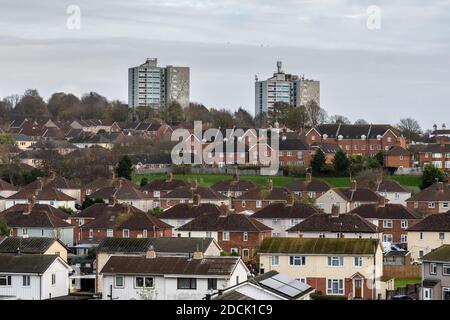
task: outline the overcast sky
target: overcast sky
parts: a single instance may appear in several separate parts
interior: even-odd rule
[[[353,121],[363,118],[370,122],[395,123],[402,117],[412,117],[418,119],[424,129],[428,129],[436,122],[450,124],[450,0],[326,0],[129,0],[44,0],[38,1],[12,0],[0,0],[0,98],[13,93],[22,93],[27,88],[36,88],[45,97],[56,91],[70,92],[80,95],[89,91],[96,91],[110,99],[127,100],[127,68],[141,64],[148,57],[157,57],[162,65],[170,64],[191,67],[191,101],[203,102],[206,106],[236,110],[240,105],[254,114],[254,77],[267,78],[276,70],[276,60],[282,60],[284,72],[304,75],[321,81],[321,105],[328,113],[345,115]],[[80,29],[67,29],[67,7],[74,4],[81,9]],[[368,29],[367,7],[377,5],[381,11],[380,29]]]

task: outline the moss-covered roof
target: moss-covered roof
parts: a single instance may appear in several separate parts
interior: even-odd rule
[[[267,238],[262,243],[259,250],[260,253],[283,253],[292,254],[296,253],[301,254],[362,254],[366,255],[373,254],[376,250],[380,241],[376,239],[349,239],[341,238],[337,239],[329,238]]]
[[[442,245],[442,246],[438,248],[433,250],[427,254],[421,259],[424,261],[440,261],[445,262],[450,261],[450,245]]]

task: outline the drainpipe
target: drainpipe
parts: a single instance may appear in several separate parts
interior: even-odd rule
[[[377,248],[377,244],[375,244],[374,256],[374,260],[373,264],[374,268],[373,272],[372,289],[372,299],[375,300],[376,292],[376,258]]]

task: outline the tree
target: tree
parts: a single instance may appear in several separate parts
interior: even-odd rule
[[[204,105],[197,103],[190,103],[188,107],[184,110],[185,116],[185,122],[184,126],[188,128],[193,128],[194,124],[194,121],[202,121],[203,123],[204,124],[211,123],[211,116],[210,112]]]
[[[145,177],[144,176],[141,180],[140,185],[140,187],[143,187],[147,185],[148,183],[148,179]]]
[[[408,141],[416,141],[419,139],[422,132],[421,128],[417,120],[410,118],[406,118],[399,120],[401,121],[397,124],[397,128],[402,134],[402,135],[406,137]]]
[[[153,216],[158,217],[164,210],[159,207],[156,207],[148,211],[148,214]]]
[[[313,175],[319,175],[322,171],[325,165],[326,159],[325,160],[325,155],[321,149],[317,149],[316,153],[314,155],[311,160],[311,166]]]
[[[234,124],[234,122],[232,114],[227,110],[223,109],[219,110],[215,109],[211,109],[210,112],[212,124],[214,128],[232,128]]]
[[[81,103],[79,98],[72,94],[67,94],[63,92],[53,93],[48,102],[48,110],[52,117],[56,119],[63,120],[72,120],[78,118],[80,111],[80,105]]]
[[[382,181],[383,177],[383,173],[382,169],[378,168],[379,169],[366,169],[359,172],[356,177],[357,182],[359,187],[373,189],[371,190],[376,190],[378,184]]]
[[[424,189],[430,186],[436,182],[438,181],[442,182],[446,182],[446,177],[444,171],[438,168],[431,164],[429,164],[424,166],[421,180],[421,184],[420,189]]]
[[[162,118],[168,123],[168,124],[177,126],[183,122],[184,120],[184,114],[182,106],[177,102],[172,102],[171,104],[167,106],[167,109],[165,113]]]
[[[2,144],[6,144],[15,145],[16,143],[16,142],[12,136],[8,134],[0,134],[0,145]]]
[[[383,166],[384,168],[384,158],[385,154],[384,151],[380,151],[375,155],[374,159],[375,158],[382,168]]]
[[[333,160],[333,165],[336,171],[341,174],[347,174],[351,164],[351,162],[346,153],[339,149],[336,153]]]
[[[309,120],[308,114],[305,106],[300,106],[292,108],[288,111],[288,113],[286,119],[286,126],[292,130],[296,130],[301,129],[307,127]]]
[[[83,202],[81,208],[81,210],[83,210],[97,203],[105,203],[105,201],[103,199],[99,198],[91,199],[90,197],[86,197]]]
[[[237,128],[252,128],[256,125],[253,118],[248,111],[245,110],[241,107],[239,107],[238,112],[237,110],[234,114],[234,123]]]
[[[340,115],[334,115],[329,118],[330,123],[341,124],[351,124],[351,122],[347,117]]]
[[[287,117],[289,110],[293,108],[292,107],[289,103],[283,102],[275,102],[270,108],[269,106],[268,113],[269,122],[273,127],[276,122],[278,122],[280,126],[282,126],[286,124]]]
[[[117,166],[116,171],[118,177],[121,177],[126,179],[131,180],[132,176],[131,177],[133,169],[132,168],[132,163],[130,158],[128,155],[124,155],[120,160]]]
[[[11,235],[10,234],[9,228],[5,221],[6,220],[3,220],[0,216],[0,235],[7,236]]]
[[[357,125],[366,125],[369,123],[365,120],[363,119],[359,119],[355,121],[354,124]]]
[[[44,116],[48,114],[47,106],[43,99],[39,94],[39,92],[35,89],[27,89],[22,97],[21,97],[14,110],[14,113],[25,116],[29,116],[36,117]]]
[[[103,96],[95,92],[91,92],[84,95],[81,100],[81,110],[80,117],[84,119],[107,119],[107,112],[109,104],[108,100]]]
[[[306,108],[308,114],[309,122],[309,126],[313,127],[317,127],[319,125],[324,123],[327,117],[325,110],[324,110],[318,105],[316,101],[312,100],[307,103]]]

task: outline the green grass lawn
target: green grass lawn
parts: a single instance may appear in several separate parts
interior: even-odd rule
[[[407,188],[411,191],[415,193],[420,191],[421,177],[419,176],[390,176],[390,179],[394,180],[398,182],[403,186]]]
[[[393,281],[395,281],[395,289],[402,287],[406,287],[406,285],[413,284],[421,283],[421,278],[411,278],[399,279],[397,278]]]
[[[173,178],[191,181],[196,179],[201,186],[209,187],[220,181],[233,179],[230,174],[176,174]],[[265,176],[248,176],[244,175],[239,178],[246,180],[250,180],[261,186],[265,186],[269,178],[273,180],[273,185],[277,187],[282,187],[287,185],[292,181],[299,178],[284,176],[275,176],[271,177]],[[325,177],[323,178],[318,178],[327,182],[334,187],[351,187],[351,182],[349,177]],[[417,188],[421,178],[405,176],[403,177],[392,177],[392,178],[408,188]],[[150,181],[165,177],[165,174],[159,174],[134,175],[132,180],[139,184],[142,178],[145,177]]]

